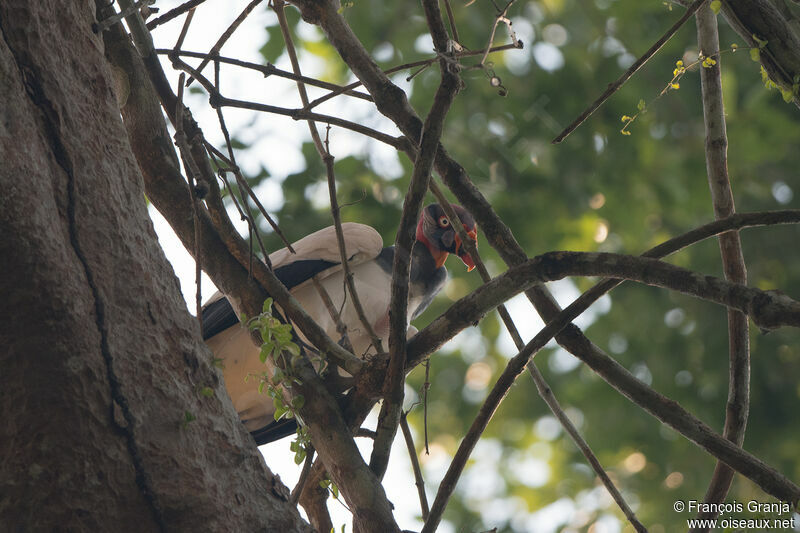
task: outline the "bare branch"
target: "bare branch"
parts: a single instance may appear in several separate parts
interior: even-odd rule
[[[290,501],[293,505],[297,505],[304,490],[309,477],[314,460],[315,451],[312,445],[309,445],[306,449],[306,455],[303,467],[297,483],[291,493]]]
[[[409,454],[409,458],[411,463],[420,502],[422,520],[427,520],[429,512],[429,507],[425,491],[424,482],[416,450],[410,428],[407,421],[407,413],[404,412],[401,417],[400,425]]]

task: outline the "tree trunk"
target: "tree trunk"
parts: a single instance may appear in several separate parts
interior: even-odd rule
[[[4,531],[80,530],[85,531],[311,531],[288,502],[288,491],[267,468],[234,411],[195,322],[186,311],[175,277],[158,245],[145,206],[142,179],[123,130],[100,35],[92,33],[93,5],[89,1],[49,4],[24,0],[0,0],[0,240],[0,382],[0,458],[0,522]]]

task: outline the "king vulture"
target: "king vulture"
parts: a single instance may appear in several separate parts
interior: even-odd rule
[[[216,293],[202,309],[203,338],[222,364],[226,388],[241,419],[259,445],[287,436],[296,430],[296,422],[292,419],[273,420],[274,407],[270,395],[258,393],[258,377],[266,371],[271,375],[270,360],[263,364],[259,357],[260,351],[253,342],[247,328],[241,325],[231,304],[221,293]],[[339,340],[336,324],[311,279],[314,275],[325,289],[346,326],[355,355],[362,357],[376,352],[348,294],[345,299],[345,283],[335,231],[332,225],[307,236],[292,244],[295,254],[285,248],[270,254],[270,260],[275,274],[301,304],[305,310],[332,339]],[[409,321],[421,314],[444,285],[447,275],[444,263],[449,253],[456,254],[472,271],[474,264],[440,205],[432,204],[423,209],[416,230],[416,239],[411,256],[408,313]],[[392,269],[395,246],[384,247],[380,235],[371,227],[356,223],[343,223],[346,254],[359,299],[377,336],[383,339],[388,337]],[[453,205],[469,237],[476,241],[477,233],[474,218],[460,206]]]

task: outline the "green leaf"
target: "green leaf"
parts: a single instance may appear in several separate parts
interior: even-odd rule
[[[751,48],[750,51],[750,56],[752,60],[756,62],[760,61],[760,50],[757,48]]]
[[[715,14],[719,14],[721,7],[721,1],[719,0],[714,0],[710,3],[710,7],[711,9]]]
[[[201,389],[201,394],[206,397],[210,397],[214,395],[214,390],[210,387],[206,386]]]
[[[260,359],[262,363],[266,363],[266,361],[272,354],[275,348],[274,342],[267,342],[262,345],[260,352]]]
[[[304,398],[302,395],[298,395],[291,399],[291,404],[294,409],[301,409],[304,405]]]

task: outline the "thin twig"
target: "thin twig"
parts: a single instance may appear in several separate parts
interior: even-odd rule
[[[270,259],[254,217],[250,211],[248,196],[252,198],[258,206],[262,214],[271,224],[275,228],[277,227],[261,204],[261,203],[239,171],[238,165],[236,162],[231,139],[221,108],[215,108],[220,128],[223,134],[228,152],[228,156],[232,166],[232,170],[237,182],[242,203],[250,232],[251,241],[255,238],[261,250],[264,261],[271,267]],[[215,61],[215,87],[219,91],[219,66]],[[278,234],[282,235],[281,231],[277,230]],[[250,260],[252,263],[252,249]],[[291,245],[287,244],[291,250]]]
[[[362,85],[362,81],[357,81],[335,90],[312,101],[308,106],[304,106],[304,110],[309,110],[342,93],[349,94],[348,92]],[[383,71],[385,75],[421,66],[427,67],[434,63],[438,58],[437,56],[431,58],[402,64]],[[524,44],[520,41],[509,44],[492,47],[489,51],[491,53],[513,49],[521,49]],[[473,56],[483,55],[486,50],[469,51],[465,49],[454,54],[455,58],[461,58]]]
[[[409,458],[411,463],[420,502],[421,514],[423,521],[427,520],[429,513],[429,506],[425,490],[424,482],[416,450],[410,428],[407,421],[407,413],[403,411],[400,422],[400,425],[409,454]]]
[[[201,278],[201,233],[198,212],[198,201],[195,191],[196,178],[200,173],[187,142],[185,133],[183,129],[183,94],[182,85],[179,84],[176,109],[177,124],[175,136],[175,140],[186,166],[189,187],[188,188],[191,203],[194,231],[194,248],[196,292],[195,296],[196,310],[196,318],[200,326],[201,335],[203,331]],[[179,82],[183,82],[185,75],[181,73]]]
[[[339,341],[346,350],[354,353],[354,349],[348,335],[347,327],[342,320],[340,312],[336,308],[330,296],[325,288],[319,280],[319,276],[313,276],[311,279],[314,286],[325,306],[331,318],[336,325],[336,328],[341,340]]]
[[[195,13],[195,9],[191,9],[188,13],[181,30],[178,38],[174,47],[176,50],[181,48],[187,34]]]
[[[515,0],[509,0],[503,10],[497,14],[491,30],[489,39],[483,55],[481,58],[479,65],[484,66],[495,37],[497,27],[501,21],[507,24],[510,31],[510,22],[507,18],[507,14],[509,9],[513,4]],[[516,39],[512,36],[512,40],[516,43]]]
[[[673,26],[668,29],[664,35],[660,38],[614,82],[608,85],[607,89],[577,118],[551,141],[553,145],[561,142],[578,127],[598,108],[612,95],[655,54],[682,26],[700,7],[706,0],[695,0],[687,9],[686,11]]]
[[[706,130],[705,147],[707,174],[715,217],[721,220],[735,213],[734,200],[727,168],[727,139],[721,77],[721,57],[717,57],[715,63],[704,62],[701,71],[701,87]],[[729,387],[723,436],[741,447],[744,439],[750,403],[749,392],[750,370],[749,333],[747,316],[743,313],[729,309],[727,313],[729,342]],[[725,279],[736,283],[747,284],[747,276],[739,232],[727,232],[718,237]],[[719,40],[716,15],[708,5],[697,11],[696,22],[700,52],[704,56],[709,56],[719,51]],[[725,501],[733,479],[734,470],[718,460],[704,499],[710,509],[716,509],[718,504]],[[717,519],[719,512],[704,512],[697,515],[701,521]],[[708,531],[709,527],[693,527],[690,532]]]
[[[296,81],[301,81],[305,84],[333,91],[342,91],[336,94],[344,94],[367,101],[372,101],[371,96],[366,93],[344,89],[342,86],[307,76],[299,75],[280,69],[269,63],[265,65],[260,64],[214,54],[194,52],[184,50],[166,49],[160,48],[155,50],[156,54],[170,56],[174,55],[211,60],[244,68],[262,73],[264,77],[275,76]]]
[[[450,27],[452,36],[452,40],[457,43],[460,43],[460,40],[455,20],[455,17],[449,0],[444,0],[445,9],[447,14],[448,20]]]
[[[294,253],[292,245],[278,225],[266,210],[258,197],[241,174],[241,169],[209,143],[204,142],[205,146],[218,157],[224,161],[228,166],[227,171],[237,176],[237,183],[243,183],[247,192],[249,197],[253,200],[262,215],[276,234],[291,252]],[[269,265],[269,257],[267,256],[266,261]]]
[[[262,0],[252,0],[223,33],[213,46],[209,52],[209,56],[213,56],[219,53],[219,52],[222,47],[249,15],[253,10]],[[201,73],[210,60],[206,58],[202,60],[196,70]],[[188,86],[194,81],[191,77],[187,80],[186,85]]]
[[[428,393],[431,387],[430,378],[430,369],[431,361],[429,359],[424,362],[425,368],[425,380],[422,387],[423,415],[424,438],[425,444],[425,451],[428,456],[430,453],[429,449],[428,426]]]
[[[314,120],[309,118],[308,124],[312,139],[319,154],[326,168],[326,172],[331,208],[346,288],[349,292],[358,317],[370,338],[373,345],[378,352],[383,351],[380,339],[375,332],[371,320],[367,316],[357,292],[349,262],[349,257],[346,249],[340,214],[336,192],[334,166],[334,159],[330,152],[329,147],[323,144]],[[301,75],[299,63],[291,34],[285,15],[283,0],[275,0],[272,7],[278,18],[294,74],[299,77]],[[298,78],[297,85],[299,94],[304,107],[308,105],[308,96],[304,83]]]
[[[101,33],[124,18],[129,16],[135,12],[137,12],[143,7],[151,5],[156,2],[154,0],[140,0],[121,10],[120,12],[110,16],[98,22],[93,24],[92,29],[95,33]]]
[[[206,0],[190,0],[153,19],[146,24],[147,29],[152,31],[154,29],[158,26],[163,24],[175,18],[188,11],[193,9],[205,1]]]

